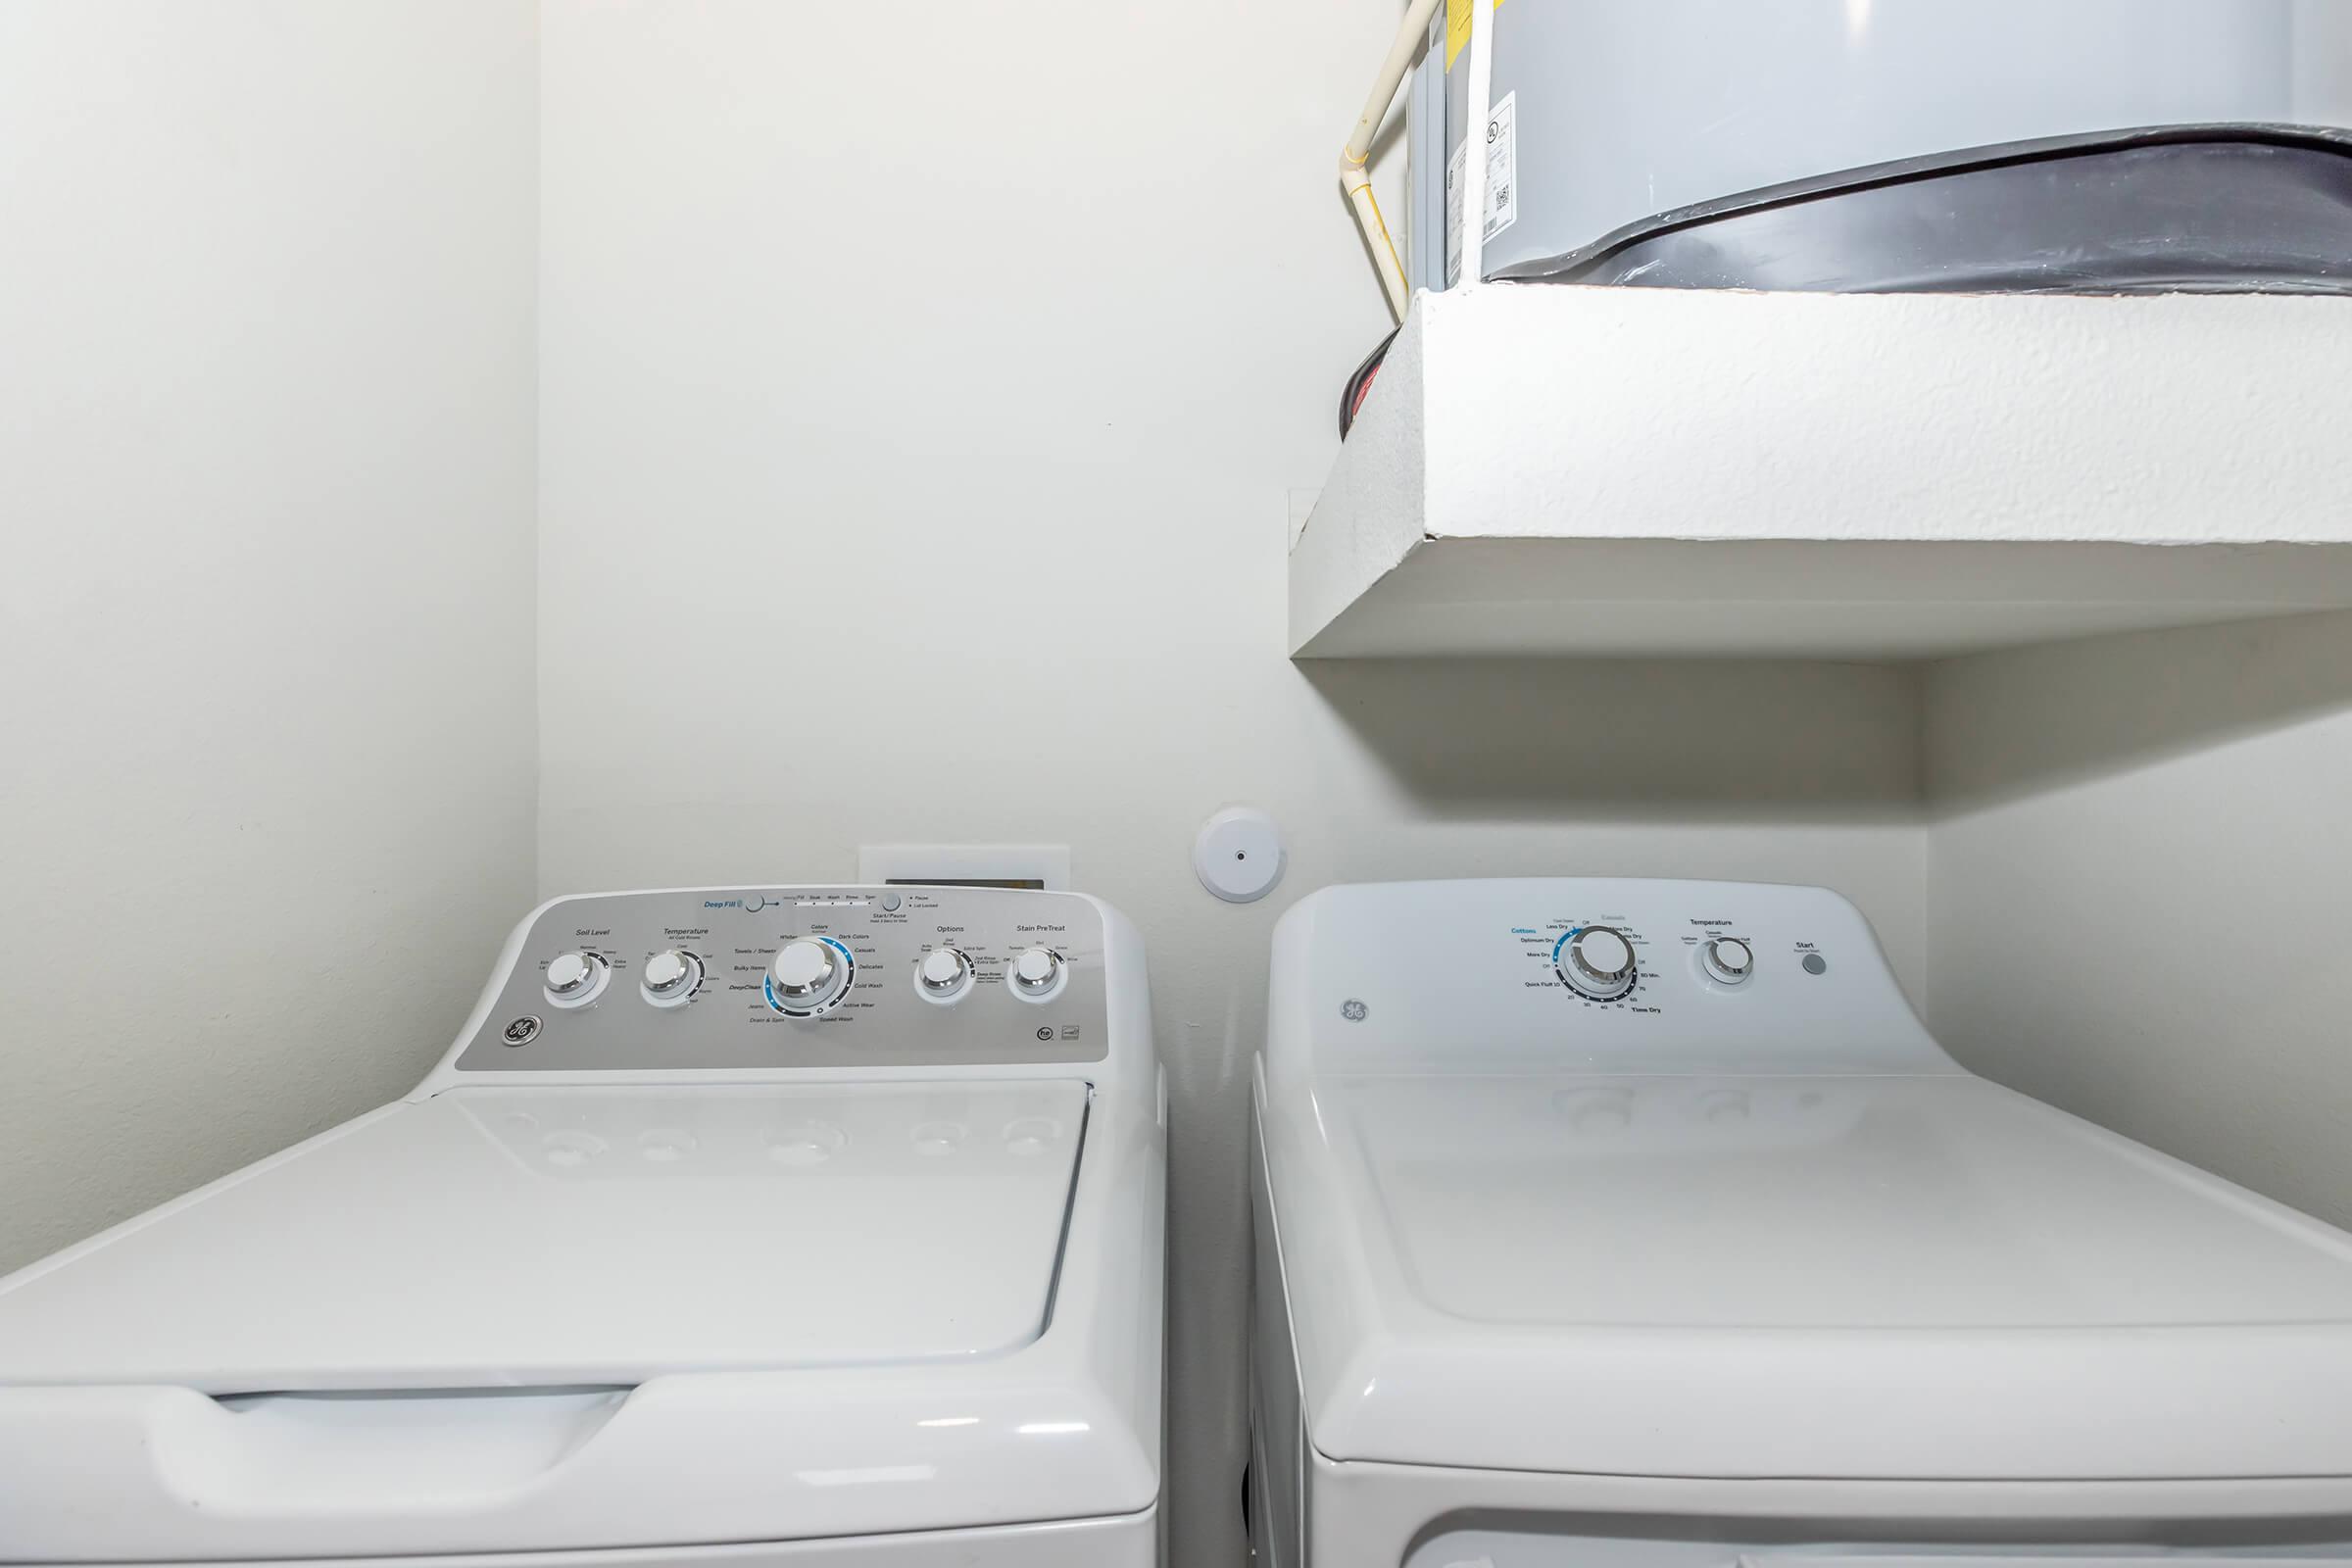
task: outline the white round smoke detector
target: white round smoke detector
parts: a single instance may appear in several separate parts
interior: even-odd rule
[[[1270,815],[1253,808],[1236,807],[1219,811],[1202,825],[1195,845],[1195,867],[1201,884],[1219,899],[1236,904],[1259,901],[1279,883],[1285,867],[1285,854],[1278,828]]]

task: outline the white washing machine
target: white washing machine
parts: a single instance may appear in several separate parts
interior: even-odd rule
[[[840,1564],[865,1568],[1095,1568],[1154,1563],[1159,1533],[1164,1133],[1142,948],[1131,925],[1101,902],[1072,894],[910,887],[682,890],[557,899],[518,927],[458,1042],[413,1094],[0,1281],[0,1562],[399,1561],[403,1564]]]
[[[1254,1535],[1264,1568],[1931,1568],[2352,1559],[2352,1237],[1958,1068],[1921,1027],[1857,909],[1822,889],[1699,882],[1557,879],[1335,887],[1300,902],[1277,927],[1267,1041],[1257,1077]]]

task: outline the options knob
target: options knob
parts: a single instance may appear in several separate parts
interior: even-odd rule
[[[847,950],[829,939],[811,938],[793,941],[782,948],[771,960],[765,980],[766,997],[774,1009],[792,1016],[811,1016],[826,1009],[847,992],[855,966]]]
[[[544,973],[544,994],[551,1004],[560,1007],[579,1007],[595,1000],[605,987],[610,976],[610,962],[601,955],[576,950],[561,953],[551,959]]]
[[[676,1006],[689,1000],[702,982],[704,965],[696,955],[681,949],[670,949],[654,955],[646,960],[641,975],[641,991],[648,1002],[658,1006]]]
[[[947,1004],[959,1001],[972,987],[974,970],[968,956],[956,948],[942,946],[925,955],[916,966],[915,977],[917,993],[932,1003]]]
[[[1754,973],[1754,960],[1752,951],[1746,943],[1736,938],[1725,937],[1706,940],[1700,950],[1700,965],[1707,978],[1720,985],[1734,986],[1745,983]]]
[[[1034,948],[1025,951],[1016,957],[1008,971],[1008,979],[1014,995],[1026,1001],[1043,1002],[1057,994],[1066,980],[1067,966],[1061,956],[1050,949]]]
[[[1588,926],[1576,932],[1563,943],[1554,966],[1564,981],[1579,994],[1595,1001],[1614,1001],[1631,993],[1639,976],[1633,948],[1622,932],[1607,926]]]

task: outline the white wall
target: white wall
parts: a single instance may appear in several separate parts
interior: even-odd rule
[[[2292,12],[2296,55],[2291,88],[2293,113],[2301,121],[2335,126],[2352,126],[2352,8],[2338,0],[2294,0]]]
[[[1862,902],[1917,990],[1924,902],[1913,674],[1828,666],[1293,665],[1283,658],[1287,492],[1321,484],[1341,381],[1387,324],[1330,170],[1397,12],[1391,0],[986,6],[920,0],[869,10],[753,4],[550,7],[543,50],[541,888],[852,876],[859,842],[1063,841],[1081,884],[1122,906],[1147,932],[1175,1105],[1173,1528],[1187,1568],[1234,1561],[1242,1450],[1246,1064],[1260,1030],[1268,926],[1292,897],[1336,878],[1583,870],[1826,881]],[[1190,840],[1206,814],[1237,799],[1268,806],[1293,833],[1290,881],[1263,906],[1220,906],[1191,880]]]
[[[534,8],[524,0],[342,0],[335,5],[52,2],[0,4],[0,1271],[401,1092],[445,1046],[532,889]]]
[[[1927,758],[1938,819],[1931,832],[1929,1022],[1966,1064],[2343,1226],[2352,1213],[2352,965],[2343,956],[2352,866],[2352,615],[2325,615],[2102,640],[1959,661],[1930,672]]]

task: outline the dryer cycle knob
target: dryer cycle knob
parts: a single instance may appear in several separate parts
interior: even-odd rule
[[[1008,976],[1013,993],[1024,1000],[1042,1002],[1056,994],[1066,978],[1067,966],[1060,955],[1050,949],[1032,948],[1020,954],[1009,968]]]
[[[917,965],[916,976],[918,992],[928,1000],[944,1004],[958,1000],[969,990],[973,976],[973,967],[967,956],[956,947],[942,946],[924,956]]]
[[[1737,938],[1711,938],[1703,944],[1700,955],[1702,967],[1710,980],[1728,986],[1743,984],[1754,972],[1753,952],[1746,943]]]
[[[1637,962],[1630,941],[1616,928],[1589,925],[1568,939],[1558,973],[1576,992],[1592,1000],[1613,1001],[1631,993],[1638,977]]]
[[[703,977],[703,964],[696,955],[681,949],[671,949],[656,954],[647,959],[641,974],[641,989],[646,999],[657,1005],[675,1005],[689,999],[699,986]]]
[[[561,1007],[575,1007],[587,1004],[601,993],[610,975],[610,963],[602,955],[574,950],[558,954],[548,964],[543,976],[544,994],[551,1004]]]
[[[775,955],[769,966],[765,984],[771,1005],[788,1014],[805,1016],[821,1010],[847,992],[853,966],[845,950],[825,939],[802,939],[787,944]]]

